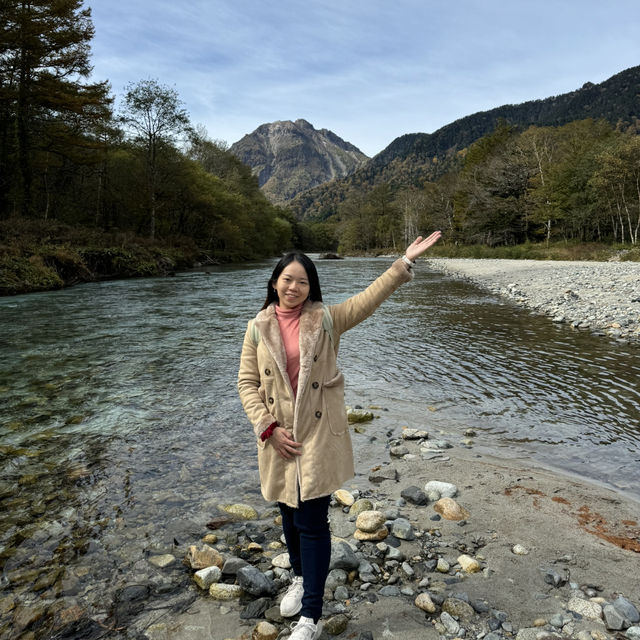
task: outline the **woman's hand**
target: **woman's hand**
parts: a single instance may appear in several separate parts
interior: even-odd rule
[[[291,438],[288,431],[278,425],[273,431],[271,436],[268,441],[282,458],[288,460],[294,457],[302,454],[301,448],[302,444],[297,442]]]
[[[440,239],[441,235],[441,231],[436,231],[424,240],[421,235],[408,247],[405,253],[406,256],[409,260],[414,261],[426,251],[430,247]]]

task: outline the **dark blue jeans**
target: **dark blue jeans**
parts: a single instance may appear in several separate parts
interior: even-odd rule
[[[331,551],[330,529],[328,519],[329,496],[319,498],[300,502],[297,510],[279,502],[282,519],[283,529],[293,571],[298,576],[303,576],[304,590],[300,615],[313,619],[316,623],[321,616],[325,583],[328,573]]]

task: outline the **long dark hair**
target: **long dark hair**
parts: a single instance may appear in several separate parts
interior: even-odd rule
[[[281,258],[274,269],[267,285],[267,296],[262,309],[265,309],[273,302],[279,303],[279,298],[274,286],[283,270],[293,261],[300,263],[305,269],[309,283],[310,289],[308,298],[312,301],[322,301],[322,296],[319,279],[315,265],[308,256],[300,252],[290,252]]]

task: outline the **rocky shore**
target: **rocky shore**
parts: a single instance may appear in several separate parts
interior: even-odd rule
[[[598,335],[606,335],[619,340],[636,343],[640,341],[640,262],[585,262],[487,259],[456,259],[438,258],[427,260],[429,266],[435,270],[466,279],[537,313],[547,315],[556,323],[565,323],[576,329],[587,330]]]
[[[447,441],[439,434],[405,428],[401,437],[388,440],[389,460],[358,475],[348,487],[335,493],[330,508],[332,539],[331,569],[325,594],[323,638],[386,639],[431,639],[539,640],[564,638],[578,640],[640,639],[640,582],[640,527],[637,521],[638,504],[605,488],[533,468],[525,461],[501,460],[480,455],[474,450],[472,430],[459,442]],[[271,640],[288,637],[290,620],[280,618],[278,601],[292,579],[276,505],[221,504],[203,532],[184,547],[150,555],[147,560],[161,574],[182,559],[181,572],[190,580],[182,593],[174,595],[176,606],[165,605],[161,612],[148,607],[128,627],[127,636],[155,640]]]

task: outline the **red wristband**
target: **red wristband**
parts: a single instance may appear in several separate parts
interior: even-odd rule
[[[266,429],[262,433],[260,436],[261,441],[265,441],[270,437],[277,426],[279,426],[277,421],[275,421]]]

